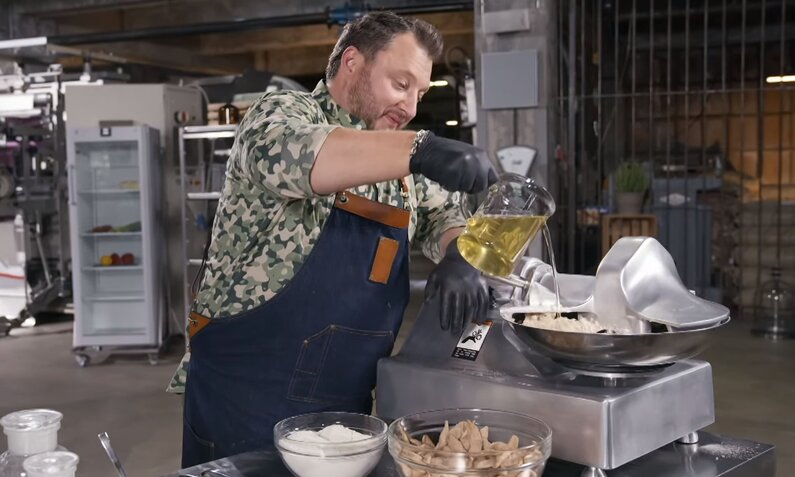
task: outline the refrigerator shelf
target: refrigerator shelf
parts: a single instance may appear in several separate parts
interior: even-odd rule
[[[145,299],[145,295],[141,293],[118,293],[114,294],[100,294],[87,296],[83,298],[84,301],[89,302],[114,302],[137,301],[141,301]]]
[[[126,336],[146,335],[146,330],[141,328],[128,328],[116,327],[109,329],[102,329],[96,330],[89,335],[86,335],[95,338],[99,338],[112,339],[117,338],[119,334],[123,334]],[[123,349],[126,347],[118,347]],[[136,347],[132,349],[136,349]]]
[[[106,266],[97,265],[84,267],[81,270],[90,272],[95,271],[121,271],[142,270],[144,266],[138,265],[129,266],[119,265],[112,265]]]
[[[140,189],[85,189],[77,192],[82,195],[140,195]]]
[[[85,238],[120,238],[124,237],[128,238],[131,237],[135,237],[139,238],[142,237],[142,232],[114,232],[92,233],[82,233],[81,236]]]

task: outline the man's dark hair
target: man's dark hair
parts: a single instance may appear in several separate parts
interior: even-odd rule
[[[435,61],[441,56],[443,49],[443,41],[441,33],[432,25],[424,20],[402,17],[390,12],[373,12],[346,24],[330,56],[326,70],[326,80],[334,79],[339,69],[343,52],[350,46],[356,47],[365,57],[369,61],[373,59],[378,52],[386,48],[396,35],[409,32],[413,34],[417,41],[426,51],[431,59]]]

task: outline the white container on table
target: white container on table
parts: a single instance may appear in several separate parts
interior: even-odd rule
[[[63,451],[55,451],[38,454],[28,458],[24,461],[23,466],[27,473],[27,477],[75,477],[76,470],[79,459],[77,455],[71,452]]]

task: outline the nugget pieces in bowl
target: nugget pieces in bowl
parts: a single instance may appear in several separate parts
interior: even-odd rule
[[[501,411],[456,409],[417,414],[399,419],[391,424],[388,435],[389,450],[398,465],[401,475],[405,477],[488,476],[493,477],[539,477],[549,456],[551,431],[544,423],[524,415]]]

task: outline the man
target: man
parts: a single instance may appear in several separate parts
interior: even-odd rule
[[[409,239],[419,242],[425,254],[439,263],[429,279],[426,296],[436,295],[442,304],[441,327],[461,330],[465,320],[484,314],[489,299],[480,274],[462,259],[454,243],[466,223],[459,209],[459,191],[474,193],[485,189],[496,177],[483,150],[424,132],[401,131],[415,115],[417,103],[429,88],[432,64],[442,51],[441,35],[429,24],[387,13],[372,13],[346,26],[329,59],[326,75],[311,94],[288,91],[266,94],[252,106],[241,123],[227,167],[227,177],[214,224],[205,273],[189,319],[190,350],[185,393],[183,467],[271,445],[273,424],[286,417],[309,412],[332,410],[370,413],[377,360],[390,354],[409,296],[408,263]]]

